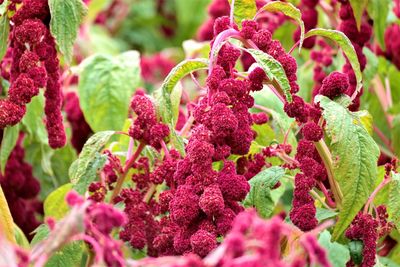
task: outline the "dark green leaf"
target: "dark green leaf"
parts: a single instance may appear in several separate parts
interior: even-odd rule
[[[306,33],[305,38],[313,36],[322,36],[330,39],[336,42],[340,46],[350,63],[352,67],[356,77],[357,83],[357,88],[356,86],[357,91],[360,91],[362,87],[362,74],[360,68],[360,66],[356,52],[349,38],[343,33],[339,31],[335,30],[317,28],[311,30]]]
[[[270,2],[265,5],[258,10],[258,12],[264,11],[275,12],[281,12],[285,15],[295,20],[296,20],[300,27],[301,32],[300,37],[299,50],[300,52],[303,43],[305,31],[304,21],[303,23],[302,18],[300,10],[297,8],[292,4],[287,2],[275,1],[274,2]]]
[[[325,248],[327,253],[328,253],[328,258],[333,267],[341,267],[346,266],[346,262],[350,259],[350,255],[349,251],[347,247],[339,243],[335,242],[331,242],[331,235],[329,231],[325,230],[320,235],[318,240],[321,246]]]
[[[292,101],[292,97],[290,91],[290,86],[285,72],[281,64],[270,55],[259,50],[251,49],[246,49],[247,52],[251,54],[258,64],[262,67],[266,74],[269,80],[273,82],[275,81],[279,86],[285,95],[287,101],[290,102]]]
[[[277,166],[273,166],[261,172],[255,176],[249,181],[251,188],[243,203],[246,208],[255,207],[258,213],[261,217],[266,218],[271,215],[276,203],[272,197],[272,189],[280,179],[284,176],[285,172],[282,168]]]
[[[354,263],[358,265],[361,264],[363,257],[362,253],[363,249],[363,242],[359,240],[352,240],[348,245],[349,249],[351,258]]]
[[[251,19],[256,15],[257,9],[256,4],[254,0],[235,0],[234,3],[234,19],[236,23],[240,28],[242,20]],[[232,0],[229,0],[230,5],[232,2]]]
[[[365,0],[363,1],[368,1],[368,14],[373,20],[374,35],[375,35],[382,49],[385,50],[384,33],[386,29],[386,22],[389,12],[390,3],[393,1],[389,0]]]
[[[20,127],[18,123],[17,125],[10,127],[6,127],[3,131],[3,137],[1,142],[0,153],[0,158],[1,174],[4,174],[5,168],[9,157],[17,142],[19,135],[19,131]]]
[[[81,179],[85,179],[84,175],[85,175],[90,167],[91,162],[95,159],[97,154],[101,151],[110,138],[114,133],[114,131],[106,131],[102,132],[99,132],[90,137],[88,141],[85,144],[80,154],[78,159],[71,165],[69,172],[70,179],[73,184],[77,184]]]
[[[139,54],[135,51],[129,51],[114,57],[108,55],[98,54],[84,60],[80,65],[81,71],[78,88],[81,108],[88,123],[95,132],[110,130],[121,130],[128,113],[129,105],[131,97],[134,91],[139,84],[140,77],[139,62]]]
[[[400,224],[400,174],[396,173],[392,173],[392,180],[389,185],[389,199],[387,204],[388,212],[389,215],[391,220],[395,223],[396,226],[399,230]]]
[[[66,204],[65,198],[68,192],[72,189],[72,183],[68,183],[58,188],[49,194],[45,200],[43,204],[44,208],[44,213],[45,217],[51,217],[57,220],[61,219],[67,214],[70,209],[67,203]]]
[[[6,52],[7,48],[9,32],[10,29],[8,16],[6,14],[2,15],[0,13],[0,61],[2,60]]]
[[[362,16],[367,5],[368,1],[369,0],[349,0],[351,5],[356,22],[358,30],[360,31],[361,23]],[[380,1],[382,0],[377,0]]]
[[[49,5],[51,16],[50,27],[52,35],[55,37],[60,50],[64,55],[68,63],[72,61],[73,46],[76,39],[79,27],[83,19],[87,12],[87,8],[82,0],[49,0]]]
[[[336,239],[342,234],[362,207],[372,192],[374,187],[374,182],[377,177],[377,160],[380,152],[377,145],[364,127],[359,116],[355,113],[350,112],[339,104],[326,97],[321,96],[317,96],[316,99],[324,110],[323,116],[327,123],[326,128],[326,132],[331,141],[330,146],[333,162],[333,172],[343,194],[343,200],[333,234],[333,238]]]

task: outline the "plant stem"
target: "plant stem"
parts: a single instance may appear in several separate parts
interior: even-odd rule
[[[143,198],[143,202],[148,203],[156,190],[157,185],[155,184],[151,184],[148,190]]]
[[[114,199],[118,196],[122,188],[123,183],[129,170],[137,159],[145,146],[145,144],[141,142],[138,147],[136,151],[133,156],[129,158],[126,162],[122,172],[119,177],[118,176],[117,182],[112,194],[111,199],[111,203],[113,203]]]
[[[363,212],[364,212],[365,215],[368,211],[369,207],[372,203],[374,199],[381,189],[387,184],[391,181],[391,177],[385,175],[384,179],[382,181],[375,189],[369,197],[366,204],[365,204]]]
[[[320,141],[316,142],[314,142],[316,148],[318,152],[321,157],[328,174],[328,178],[331,189],[334,196],[337,207],[341,207],[342,200],[343,196],[339,186],[337,182],[334,177],[333,171],[333,167],[332,158],[329,150],[325,142],[321,139]]]
[[[336,203],[332,200],[329,194],[329,193],[326,188],[322,182],[318,181],[318,185],[321,191],[324,195],[326,199],[327,203],[330,207],[334,208],[336,207]]]

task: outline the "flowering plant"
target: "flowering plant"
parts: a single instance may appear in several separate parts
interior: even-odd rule
[[[155,1],[147,0],[0,0],[0,90],[0,123],[1,135],[0,160],[0,266],[222,266],[226,267],[253,266],[400,266],[400,180],[397,158],[400,152],[399,130],[400,66],[400,2],[385,0],[356,1],[342,0],[306,0],[294,1],[238,0]]]

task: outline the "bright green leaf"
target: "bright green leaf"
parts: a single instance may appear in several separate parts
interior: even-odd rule
[[[9,22],[8,16],[6,15],[0,15],[0,61],[2,60],[7,50],[8,39],[10,27]]]
[[[72,189],[72,183],[68,183],[58,188],[48,195],[44,202],[44,213],[46,217],[51,217],[57,220],[59,220],[63,218],[68,212],[70,208],[69,207],[65,200],[65,198],[68,192]]]
[[[392,145],[394,149],[395,154],[398,156],[400,156],[400,115],[395,115],[392,122],[391,135]]]
[[[3,137],[1,142],[0,153],[0,158],[1,174],[4,174],[5,169],[7,161],[18,140],[20,127],[18,123],[17,125],[10,127],[6,127],[3,131]]]
[[[396,227],[399,228],[400,226],[400,174],[396,173],[392,173],[392,180],[389,185],[389,200],[387,204],[388,212],[389,215],[391,220],[395,223]]]
[[[29,242],[26,237],[22,230],[14,223],[14,237],[15,235],[16,244],[17,244],[21,247],[28,250],[29,248],[30,250],[30,246]]]
[[[360,121],[364,127],[372,137],[373,131],[373,120],[372,116],[368,111],[364,110],[361,111],[353,113],[356,114],[357,117],[359,117]]]
[[[89,168],[91,163],[96,156],[103,148],[110,138],[114,133],[114,131],[105,131],[103,132],[99,132],[90,137],[88,141],[85,144],[80,154],[78,159],[71,165],[69,172],[70,179],[73,184],[77,184],[80,179],[84,179],[86,177],[83,177]]]
[[[262,171],[258,174],[249,180],[251,188],[243,203],[246,208],[255,207],[258,213],[261,217],[266,218],[270,216],[276,204],[271,195],[272,189],[276,184],[285,174],[285,170],[278,166],[274,166],[269,168]]]
[[[82,23],[83,18],[87,12],[87,8],[82,0],[49,0],[49,6],[51,15],[50,28],[52,35],[55,37],[60,50],[64,55],[68,63],[72,61],[73,46],[76,39],[80,24]]]
[[[357,113],[353,113],[326,97],[317,95],[316,100],[323,109],[323,116],[327,123],[326,128],[326,132],[330,139],[330,147],[332,154],[334,176],[340,187],[343,194],[343,198],[337,222],[334,229],[333,236],[335,240],[342,234],[362,207],[372,192],[374,187],[374,182],[377,177],[377,161],[379,154],[379,149],[377,145],[363,125]]]
[[[326,29],[317,28],[311,30],[306,33],[305,38],[313,36],[322,36],[330,39],[336,42],[340,46],[350,63],[355,74],[357,82],[357,88],[356,86],[357,91],[360,91],[362,87],[362,75],[361,71],[360,66],[356,52],[349,38],[343,33],[341,31]]]
[[[338,213],[332,210],[327,209],[323,208],[317,208],[316,215],[317,220],[320,222],[321,222],[327,219],[335,217]]]
[[[92,56],[84,60],[80,66],[81,71],[78,88],[81,108],[85,118],[92,130],[96,132],[108,130],[121,130],[128,113],[129,105],[131,97],[136,88],[139,84],[140,77],[139,60],[139,53],[135,51],[129,51],[114,57],[107,55],[100,54]]]
[[[236,23],[240,28],[242,20],[251,19],[256,15],[257,9],[256,4],[254,0],[234,0],[234,19]],[[232,2],[232,0],[229,0],[230,5]]]
[[[246,49],[247,52],[251,54],[258,64],[262,67],[266,74],[269,80],[277,83],[285,95],[287,101],[290,102],[292,101],[292,96],[290,92],[290,85],[288,79],[284,70],[281,64],[275,59],[270,55],[259,50],[251,49]]]
[[[329,231],[325,230],[320,234],[318,241],[322,247],[324,247],[328,254],[328,258],[333,267],[341,267],[346,266],[346,262],[350,259],[350,255],[349,251],[347,247],[339,243],[335,242],[331,242],[331,235]]]
[[[361,23],[361,21],[363,14],[368,2],[368,0],[349,0],[351,5],[356,22],[358,30],[360,31]],[[377,0],[380,1],[382,0]]]
[[[256,137],[254,141],[261,146],[266,147],[271,145],[271,143],[275,138],[275,133],[274,131],[269,124],[266,123],[261,125],[253,124],[252,129],[257,133]]]
[[[22,118],[22,123],[25,127],[28,134],[28,138],[33,141],[37,141],[43,144],[48,144],[48,140],[47,131],[43,122],[44,110],[44,99],[43,92],[39,92],[41,93],[37,96],[33,97],[31,101],[27,106],[27,111],[23,119]]]
[[[285,15],[295,20],[299,24],[301,32],[300,37],[299,50],[300,52],[303,42],[304,38],[305,30],[304,22],[302,20],[302,16],[301,11],[292,4],[287,2],[275,1],[274,2],[270,2],[265,5],[258,10],[258,12],[264,11],[275,12],[281,12]]]
[[[392,0],[363,0],[365,1],[363,2],[368,1],[368,14],[373,20],[374,35],[375,35],[379,43],[383,50],[385,50],[384,34],[386,29],[386,22],[389,12],[390,2],[391,4]]]

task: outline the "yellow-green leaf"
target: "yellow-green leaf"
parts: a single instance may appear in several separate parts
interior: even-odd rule
[[[61,219],[67,214],[70,209],[68,205],[65,200],[65,198],[68,192],[72,189],[72,185],[71,183],[67,183],[67,184],[61,186],[48,195],[44,202],[44,213],[46,217],[51,217],[57,220]]]
[[[256,4],[254,0],[234,0],[234,19],[238,26],[241,27],[241,24],[242,20],[251,19],[256,15],[257,9]],[[230,5],[231,4],[233,0],[229,0]]]
[[[351,5],[356,22],[358,30],[360,31],[361,23],[362,16],[367,5],[368,1],[369,0],[349,0]],[[381,1],[383,0],[379,0],[377,1]]]
[[[274,2],[270,2],[265,5],[259,9],[258,13],[262,11],[277,12],[281,12],[285,15],[295,20],[296,20],[300,27],[301,32],[300,36],[299,45],[299,50],[300,52],[302,46],[305,34],[305,28],[304,23],[302,19],[301,11],[292,4],[287,2],[275,1]]]
[[[9,241],[15,243],[14,228],[13,218],[12,217],[3,191],[0,184],[0,230],[5,236]]]
[[[0,158],[1,174],[4,174],[7,161],[9,157],[17,142],[19,135],[19,131],[20,127],[18,123],[17,125],[11,127],[7,127],[4,129],[3,136],[1,143],[0,152]]]
[[[0,61],[2,60],[6,52],[7,48],[8,39],[10,27],[9,24],[9,20],[6,14],[2,15],[0,15]]]

